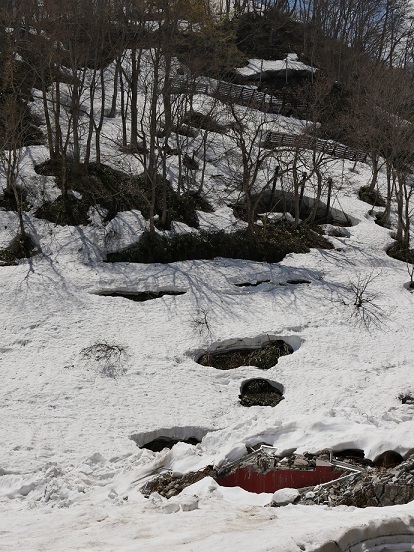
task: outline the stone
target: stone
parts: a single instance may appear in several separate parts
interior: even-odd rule
[[[294,459],[293,466],[298,467],[304,467],[308,466],[309,463],[308,462],[305,458],[298,457]]]
[[[308,492],[301,497],[299,502],[303,504],[318,504],[327,503],[331,506],[345,505],[365,508],[370,506],[379,507],[404,504],[414,500],[414,469],[412,461],[406,461],[399,465],[388,469],[383,467],[373,469],[369,467],[364,471],[325,487],[315,487],[312,492],[313,496]]]
[[[272,501],[272,505],[278,506],[282,506],[293,503],[300,497],[300,492],[296,489],[289,488],[285,488],[277,491],[273,494]]]

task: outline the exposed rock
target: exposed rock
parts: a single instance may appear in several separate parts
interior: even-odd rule
[[[327,485],[315,487],[312,492],[305,493],[300,500],[300,504],[325,504],[331,506],[343,505],[361,507],[377,506],[377,507],[406,504],[414,499],[414,458],[412,457],[408,460],[391,468],[379,467],[373,468],[369,467],[365,470]],[[387,460],[388,456],[384,453],[383,462]]]
[[[285,488],[277,491],[273,494],[271,505],[274,506],[282,506],[293,503],[299,499],[300,495],[299,490],[290,488]]]
[[[302,457],[296,457],[293,463],[293,466],[296,467],[307,467],[309,464],[308,460],[306,458]]]
[[[145,486],[141,488],[141,492],[147,497],[153,493],[159,493],[162,497],[170,498],[179,494],[186,487],[193,484],[207,476],[216,477],[216,471],[210,466],[196,472],[192,472],[182,475],[174,474],[170,472],[162,474],[148,482]]]
[[[350,232],[344,227],[336,226],[329,224],[324,224],[326,225],[322,225],[322,227],[325,231],[328,236],[343,238],[349,238],[350,236]]]

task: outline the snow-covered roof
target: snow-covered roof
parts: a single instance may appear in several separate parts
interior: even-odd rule
[[[296,53],[289,53],[283,60],[278,60],[249,59],[247,66],[240,68],[236,68],[236,71],[241,75],[247,77],[258,76],[265,73],[271,72],[294,71],[311,73],[316,72],[314,68],[299,61]]]

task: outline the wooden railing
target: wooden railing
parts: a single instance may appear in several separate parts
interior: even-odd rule
[[[226,103],[232,103],[232,102],[270,113],[280,113],[283,104],[276,98],[258,91],[255,89],[239,85],[228,83],[223,81],[219,81],[216,89],[212,95],[217,98]]]
[[[281,92],[274,95],[266,94],[250,87],[230,83],[223,81],[218,81],[216,86],[194,80],[190,81],[184,78],[176,77],[170,81],[170,90],[172,94],[179,94],[189,92],[200,94],[206,94],[216,98],[225,103],[233,103],[253,108],[265,112],[285,115],[298,114],[305,114],[308,106],[305,102],[294,95],[287,92]]]
[[[315,150],[338,158],[347,159],[352,161],[367,162],[368,154],[360,150],[357,150],[334,141],[320,139],[305,135],[292,135],[270,131],[264,135],[262,142],[262,146],[268,149],[273,149],[279,147],[298,148]]]
[[[170,81],[170,92],[173,94],[182,94],[190,92],[194,94],[208,94],[208,84],[200,82],[196,80],[190,80],[183,78],[176,77]]]

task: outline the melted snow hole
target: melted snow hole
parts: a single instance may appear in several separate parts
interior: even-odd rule
[[[256,378],[245,381],[241,386],[239,398],[241,405],[246,407],[257,406],[269,406],[273,407],[275,406],[284,399],[283,392],[283,386],[276,382],[260,378]]]
[[[396,451],[392,450],[387,450],[378,455],[373,459],[366,458],[363,449],[350,448],[349,449],[337,450],[333,450],[333,456],[337,459],[350,463],[387,468],[391,468],[400,464],[404,461],[404,457]],[[410,455],[406,456],[406,458]]]
[[[237,287],[256,287],[262,284],[272,283],[270,279],[266,279],[264,280],[260,280],[249,282],[235,283],[234,285]],[[295,279],[290,279],[285,282],[287,283],[284,283],[280,282],[279,285],[284,286],[287,284],[295,285],[302,284],[311,284],[311,282],[312,281],[304,279],[299,278]]]
[[[265,280],[260,280],[249,282],[235,283],[234,285],[237,287],[256,287],[262,284],[266,283],[270,283],[272,281],[269,279],[263,279]]]
[[[182,442],[193,445],[200,443],[202,439],[210,430],[205,428],[201,428],[196,426],[188,426],[184,427],[180,427],[164,428],[148,432],[132,434],[128,437],[132,440],[141,448],[145,448],[154,452],[159,452],[165,448],[171,449],[177,443]]]
[[[332,551],[345,552],[407,552],[414,551],[414,536],[411,525],[397,517],[393,519],[384,520],[379,526],[374,522],[366,524],[362,527],[356,527],[348,531],[334,543],[331,540],[332,546]],[[328,550],[329,545],[325,548],[326,545],[319,550]]]
[[[204,366],[210,366],[222,370],[227,370],[237,368],[241,366],[255,366],[260,369],[266,370],[276,365],[280,357],[289,355],[299,348],[303,340],[296,336],[272,336],[267,335],[254,338],[235,339],[227,340],[212,346],[208,351],[200,352],[195,356],[196,362]]]
[[[128,299],[133,301],[140,302],[157,299],[162,297],[166,295],[170,295],[175,296],[182,295],[186,293],[186,291],[178,290],[171,290],[149,291],[134,292],[117,290],[112,290],[108,291],[104,291],[96,292],[95,295],[107,297],[120,297]]]

